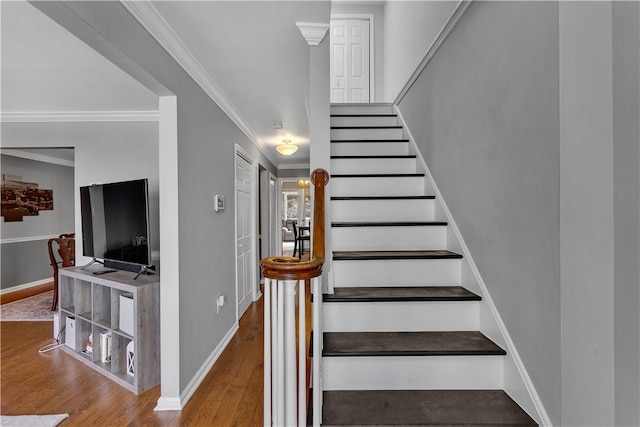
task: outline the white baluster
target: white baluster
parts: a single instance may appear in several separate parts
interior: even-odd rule
[[[264,312],[264,361],[263,365],[264,371],[264,426],[272,426],[271,411],[271,338],[271,316],[270,285],[271,281],[269,278],[265,278],[264,283],[264,298],[263,302]]]
[[[298,365],[298,426],[306,426],[306,356],[305,352],[306,348],[306,289],[304,280],[298,281],[299,299],[298,305],[299,309],[298,320],[299,324],[298,339],[299,344]]]
[[[322,403],[321,363],[322,353],[322,339],[321,310],[322,299],[321,282],[321,277],[314,277],[312,281],[314,299],[313,300],[313,359],[313,412],[313,426],[317,427],[321,425]]]
[[[285,328],[284,289],[282,289],[283,282],[278,280],[277,293],[278,299],[277,310],[278,318],[277,339],[278,343],[277,350],[277,376],[278,380],[277,391],[277,406],[275,424],[277,426],[284,426],[285,425]]]
[[[286,371],[285,378],[286,383],[285,386],[285,426],[294,426],[296,422],[297,405],[296,380],[296,356],[295,305],[296,287],[297,281],[293,280],[285,280],[286,297],[285,304],[285,367]]]

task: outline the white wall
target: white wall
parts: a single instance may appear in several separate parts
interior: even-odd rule
[[[457,5],[456,1],[394,1],[385,1],[384,12],[384,98],[377,101],[393,102],[420,63],[438,34]]]

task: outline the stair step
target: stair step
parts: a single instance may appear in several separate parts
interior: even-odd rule
[[[373,260],[395,260],[430,259],[460,259],[463,255],[447,250],[404,250],[382,251],[379,250],[375,251],[333,251],[333,261],[350,261]]]
[[[330,130],[330,138],[333,140],[369,139],[390,139],[394,140],[404,138],[402,126],[374,126],[364,127],[343,126],[339,127],[332,127]]]
[[[356,390],[352,391],[324,391],[323,396],[323,427],[353,425],[363,426],[367,425],[386,426],[402,425],[425,426],[462,425],[467,426],[498,426],[502,425],[517,426],[537,426],[536,422],[502,390],[380,390],[363,391]]]
[[[373,114],[393,114],[394,112],[392,104],[388,103],[336,103],[331,105],[330,110],[330,114],[364,114],[368,115]]]
[[[445,221],[429,221],[419,222],[416,221],[412,222],[332,222],[331,226],[336,228],[345,227],[408,227],[431,226],[446,226],[449,224]]]
[[[364,139],[334,139],[332,138],[330,142],[333,143],[396,143],[409,142],[409,139],[402,138],[384,139],[370,139],[372,138]]]
[[[357,221],[361,222],[372,221],[431,221],[436,220],[435,207],[435,196],[430,196],[332,196],[330,206],[332,219],[336,222],[344,222]]]
[[[408,155],[410,154],[408,141],[387,141],[380,140],[376,141],[346,141],[336,142],[331,145],[331,155],[337,156],[340,155],[348,156],[357,155],[377,155],[381,156],[386,155]]]
[[[332,159],[414,159],[418,157],[415,155],[337,155],[329,157]]]
[[[331,114],[330,117],[397,117],[397,114]]]
[[[425,178],[419,174],[379,174],[357,175],[346,175],[338,174],[332,176],[332,181],[331,196],[387,196],[396,195],[411,196],[433,194],[433,189]]]
[[[335,288],[333,294],[323,294],[323,302],[371,302],[394,301],[398,302],[413,301],[477,301],[482,300],[480,296],[460,286],[431,286],[427,287],[367,287]]]
[[[426,175],[423,173],[391,173],[387,174],[381,173],[375,173],[373,174],[332,174],[330,178],[393,178],[416,177],[423,177]]]
[[[331,126],[330,129],[385,129],[402,129],[403,127],[404,126],[396,125],[370,125],[350,126],[343,125],[341,126]]]
[[[479,331],[428,331],[424,332],[324,332],[323,337],[323,357],[342,357],[365,356],[369,357],[386,356],[486,356],[506,355],[505,351]]]
[[[352,201],[375,200],[432,200],[436,198],[432,195],[424,195],[422,196],[335,196],[331,197],[331,201]]]

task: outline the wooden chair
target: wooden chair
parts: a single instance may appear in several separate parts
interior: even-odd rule
[[[61,238],[53,238],[48,240],[48,252],[53,272],[54,282],[52,308],[50,310],[55,311],[58,304],[58,270],[62,267],[70,267],[75,265],[75,237],[63,237]]]
[[[292,256],[296,257],[296,251],[300,260],[304,253],[304,242],[306,241],[310,242],[310,235],[306,234],[304,236],[299,228],[296,223],[293,224],[294,240],[294,247]]]

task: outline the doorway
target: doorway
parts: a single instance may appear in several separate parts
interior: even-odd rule
[[[293,256],[295,241],[295,234],[293,226],[308,226],[311,218],[310,181],[306,178],[293,179],[293,178],[280,179],[279,208],[279,214],[281,221],[281,252],[283,256]],[[305,245],[304,251],[308,252],[308,247]]]
[[[243,150],[236,146],[235,165],[235,195],[236,217],[236,285],[237,319],[241,318],[253,301],[258,288],[255,266],[257,264],[255,235],[256,231],[256,190],[255,179],[256,173],[254,164]]]
[[[333,15],[330,24],[330,76],[331,86],[330,103],[368,103],[374,101],[373,78],[373,27],[373,16],[365,15]]]

